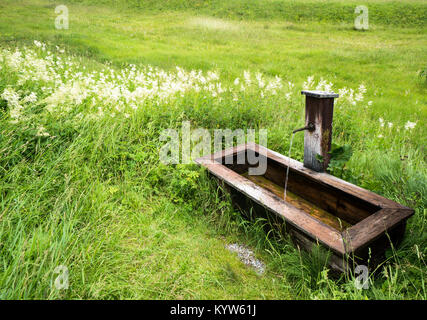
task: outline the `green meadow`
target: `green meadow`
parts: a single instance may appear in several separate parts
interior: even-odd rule
[[[335,0],[235,0],[157,0],[78,0],[58,2],[46,0],[0,0],[0,299],[427,299],[427,226],[427,4],[421,0],[400,1],[382,0],[351,1]],[[159,159],[161,131],[170,128],[180,130],[183,121],[190,121],[192,128],[268,129],[268,148],[287,155],[292,130],[304,125],[304,99],[299,92],[306,86],[328,88],[345,93],[337,101],[334,117],[333,143],[352,147],[352,156],[342,169],[330,171],[336,176],[415,209],[415,215],[409,219],[403,244],[388,251],[384,262],[370,274],[369,289],[357,289],[353,275],[332,276],[323,251],[318,248],[309,253],[299,251],[288,238],[265,232],[264,221],[246,221],[202,169],[194,165],[164,165]],[[263,275],[244,263],[226,246],[234,243],[245,245],[266,266]],[[369,7],[369,30],[354,29],[355,7],[361,4]],[[60,4],[67,5],[69,18],[69,29],[55,29],[56,7]],[[66,266],[69,273],[69,288],[60,290],[55,285],[58,266]],[[303,161],[303,134],[296,134],[291,157]],[[138,70],[144,70],[145,79],[138,76]],[[205,79],[213,87],[203,88]],[[165,82],[159,90],[155,84]]]

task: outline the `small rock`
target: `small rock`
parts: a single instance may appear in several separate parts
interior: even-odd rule
[[[253,251],[245,247],[245,246],[234,243],[226,246],[227,249],[232,252],[236,252],[238,255],[240,259],[245,265],[253,267],[257,273],[257,274],[262,275],[265,271],[265,267],[264,263],[259,260],[255,258]]]

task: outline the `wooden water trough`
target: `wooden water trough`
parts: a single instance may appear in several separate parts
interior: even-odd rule
[[[234,205],[245,212],[266,212],[282,218],[286,231],[299,247],[310,250],[316,242],[331,252],[329,263],[333,270],[346,271],[352,270],[355,264],[373,265],[383,257],[385,252],[391,245],[397,246],[403,238],[407,219],[414,214],[414,210],[326,173],[330,143],[332,127],[332,111],[335,94],[318,92],[302,92],[307,95],[304,164],[254,143],[249,143],[217,152],[217,153],[196,159],[196,163],[205,167],[230,194]],[[248,158],[249,151],[267,162],[266,171],[261,175],[250,175],[248,171],[254,166]],[[289,165],[286,198],[284,202],[284,190],[286,174]],[[324,163],[318,163],[314,154],[324,155]]]

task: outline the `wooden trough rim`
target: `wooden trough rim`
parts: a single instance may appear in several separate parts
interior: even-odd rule
[[[317,172],[303,166],[303,163],[287,157],[255,143],[247,143],[233,147],[196,159],[196,163],[205,167],[218,178],[247,196],[257,203],[267,208],[284,219],[288,223],[307,235],[325,245],[340,255],[351,254],[364,247],[382,235],[385,231],[390,230],[399,223],[404,221],[414,214],[414,210],[391,200],[326,173]],[[250,149],[269,158],[293,169],[309,179],[313,180],[318,183],[336,188],[378,207],[378,211],[349,228],[341,232],[329,226],[302,210],[296,208],[266,189],[261,187],[222,164],[220,159],[238,153]]]

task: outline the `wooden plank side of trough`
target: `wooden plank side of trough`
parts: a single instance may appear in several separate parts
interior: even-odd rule
[[[317,240],[322,244],[341,255],[345,255],[345,249],[341,233],[311,216],[305,212],[289,205],[271,192],[258,186],[254,183],[215,161],[210,161],[198,161],[210,171],[215,176],[240,192],[244,194],[252,200],[280,216],[288,223],[302,232],[306,234],[315,241]]]
[[[347,229],[342,233],[347,253],[354,252],[367,246],[381,236],[392,229],[404,220],[408,219],[413,213],[413,209],[394,209],[386,208],[380,210],[353,226]]]

